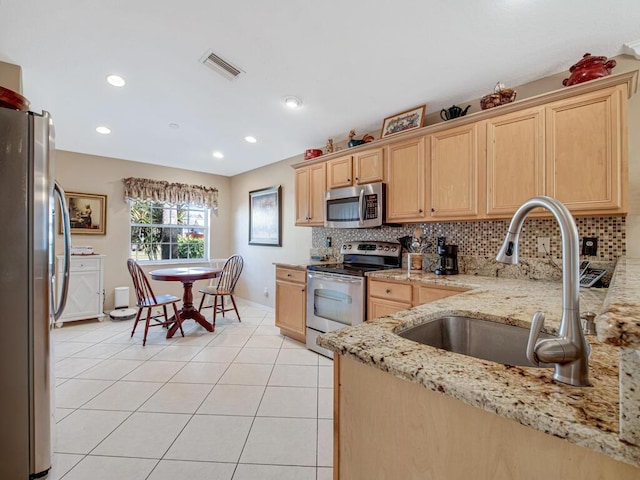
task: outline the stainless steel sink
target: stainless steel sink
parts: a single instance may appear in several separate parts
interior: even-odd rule
[[[426,322],[397,334],[403,338],[427,345],[461,354],[508,365],[529,366],[535,366],[526,357],[526,347],[530,329],[463,316],[446,316]],[[539,338],[553,338],[553,336],[541,333]]]

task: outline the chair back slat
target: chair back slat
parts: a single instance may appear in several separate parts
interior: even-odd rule
[[[227,259],[223,268],[222,273],[219,278],[217,286],[217,291],[220,293],[233,293],[236,284],[239,278],[243,268],[243,258],[239,255],[233,255]]]
[[[128,259],[127,264],[134,285],[134,289],[136,294],[137,304],[138,307],[148,305],[152,302],[154,304],[158,304],[154,293],[147,278],[139,264],[132,259]]]

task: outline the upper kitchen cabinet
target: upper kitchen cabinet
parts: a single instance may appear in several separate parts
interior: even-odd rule
[[[428,202],[429,206],[429,217],[433,220],[455,220],[463,218],[476,218],[478,214],[478,208],[480,203],[478,194],[479,190],[478,123],[473,123],[433,133],[430,137],[429,173],[427,181],[429,188]]]
[[[531,197],[545,194],[544,181],[544,107],[535,107],[489,119],[485,121],[486,135],[486,212],[488,216],[511,216],[519,206]]]
[[[384,157],[384,149],[381,147],[374,149],[360,152],[353,155],[354,180],[354,184],[358,185],[384,181],[384,165],[383,161]]]
[[[326,163],[317,163],[301,168],[297,168],[295,172],[296,217],[295,225],[304,226],[324,226],[324,214],[323,207],[324,193],[326,189]]]
[[[421,136],[387,145],[385,153],[387,158],[386,176],[387,184],[386,198],[387,208],[387,221],[400,223],[425,221],[428,217],[426,203],[426,176],[428,137]]]
[[[327,189],[351,186],[353,183],[353,166],[352,168],[353,159],[351,155],[348,155],[331,160],[327,162]]]
[[[354,154],[333,159],[327,162],[327,189],[358,185],[383,181],[384,176],[383,157],[383,147],[362,151]]]
[[[626,109],[627,85],[623,84],[550,103],[545,107],[546,133],[546,193],[564,203],[573,212],[579,214],[625,213],[627,206],[627,138]]]

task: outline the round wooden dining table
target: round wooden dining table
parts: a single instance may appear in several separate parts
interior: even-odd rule
[[[149,272],[150,277],[154,280],[163,281],[180,281],[183,285],[183,306],[179,313],[181,318],[176,322],[167,331],[167,338],[171,338],[179,328],[181,323],[185,320],[190,319],[194,320],[210,332],[214,331],[214,325],[206,320],[204,316],[193,306],[193,298],[192,289],[194,281],[213,278],[221,274],[222,268],[196,267],[189,267],[185,268],[171,268],[154,270]]]

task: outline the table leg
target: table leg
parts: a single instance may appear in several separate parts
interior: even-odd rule
[[[209,323],[202,314],[195,309],[193,305],[193,296],[192,291],[193,281],[183,281],[184,292],[183,295],[183,307],[180,313],[181,320],[193,319],[207,330],[213,333],[214,329],[213,324]],[[179,328],[178,322],[176,322],[168,329],[166,338],[171,338]]]

